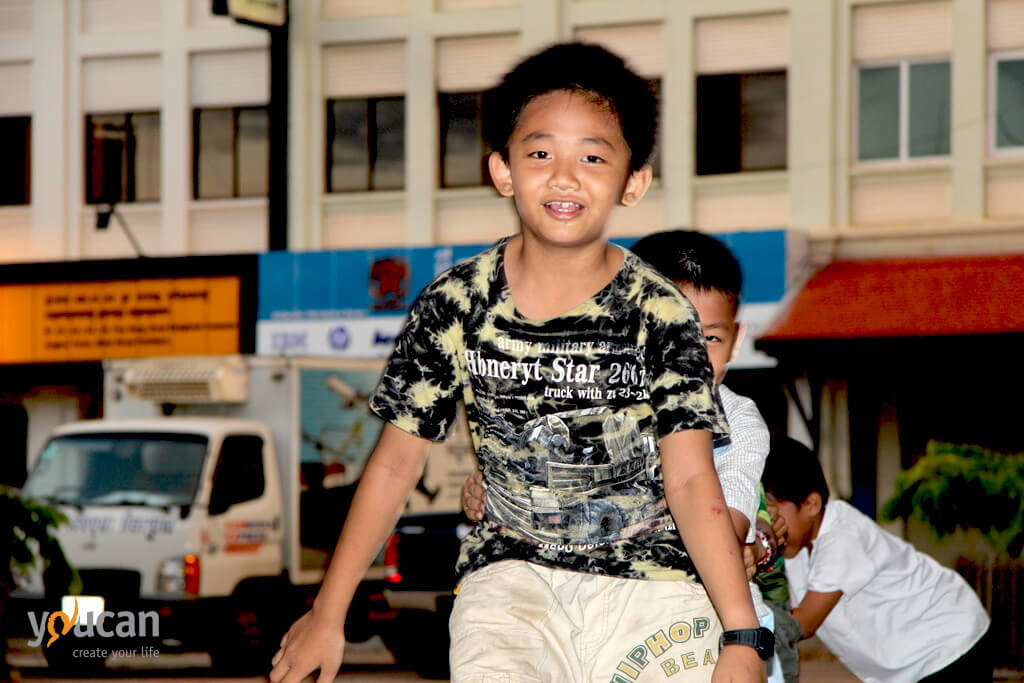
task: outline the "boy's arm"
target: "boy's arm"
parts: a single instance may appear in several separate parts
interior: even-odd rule
[[[739,544],[744,544],[750,527],[750,523],[747,517],[737,509],[732,507],[728,507],[731,523]]]
[[[754,402],[747,398],[734,394],[725,387],[720,387],[720,394],[730,427],[730,443],[714,459],[715,468],[718,474],[724,496],[740,543],[745,543],[753,536],[749,532],[755,520],[761,497],[760,479],[770,448],[770,433]]]
[[[311,610],[291,627],[282,641],[282,646],[273,660],[274,667],[270,677],[272,682],[297,683],[316,668],[321,667],[320,681],[333,681],[341,662],[344,644],[344,622],[350,602],[367,569],[397,522],[409,495],[424,471],[429,441],[412,435],[388,423],[384,427],[377,445],[366,465],[342,530],[337,547]]]
[[[843,595],[843,591],[824,592],[808,591],[800,604],[791,612],[801,625],[802,633],[802,638],[808,638],[812,636],[824,621]]]
[[[702,430],[685,430],[665,436],[660,443],[661,458],[666,501],[685,545],[699,573],[724,629],[755,628],[759,626],[744,571],[739,546],[712,461],[710,433]],[[747,646],[727,646],[721,654],[734,658],[743,657],[743,666],[759,668],[763,678],[764,668],[756,652]]]

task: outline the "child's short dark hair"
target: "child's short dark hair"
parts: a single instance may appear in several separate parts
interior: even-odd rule
[[[498,86],[486,96],[484,118],[484,137],[489,147],[508,159],[508,142],[527,104],[537,97],[553,92],[566,91],[585,95],[601,106],[605,106],[618,121],[631,154],[630,171],[636,171],[647,163],[653,149],[657,124],[657,101],[650,84],[630,69],[621,58],[600,46],[580,43],[565,43],[552,46],[523,60],[506,75]]]
[[[726,296],[732,305],[734,315],[738,309],[742,287],[742,273],[739,263],[728,247],[719,240],[709,235],[695,231],[678,229],[654,233],[638,240],[632,247],[632,251],[678,285],[688,285],[699,291],[717,291]]]
[[[776,436],[771,439],[770,451],[766,461],[762,476],[762,483],[766,492],[771,494],[779,500],[791,502],[798,505],[807,499],[810,494],[815,492],[820,494],[823,506],[829,500],[829,489],[820,463],[815,453],[801,442],[786,436]]]

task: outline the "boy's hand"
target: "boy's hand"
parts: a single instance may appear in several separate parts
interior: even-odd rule
[[[788,536],[788,526],[784,518],[775,511],[775,512],[770,511],[772,515],[772,527],[777,543],[780,548],[785,546]]]
[[[779,555],[781,547],[778,541],[773,525],[759,518],[756,523],[757,537],[753,544],[753,554],[755,562],[755,574],[759,571],[765,571],[775,564],[776,559]]]
[[[757,553],[760,549],[760,545],[756,543],[744,544],[742,547],[743,562],[746,573],[747,580],[751,581],[755,575],[757,570],[756,564],[758,560]]]
[[[747,645],[726,645],[721,651],[713,673],[712,683],[766,683],[767,677],[765,664],[755,650]]]
[[[778,512],[777,506],[770,504],[766,506],[768,511],[772,518],[772,527],[776,540],[778,546],[780,550],[786,545],[788,538],[788,526],[784,518]]]
[[[462,488],[461,497],[462,509],[467,518],[473,521],[479,521],[483,519],[485,506],[484,498],[485,494],[482,472],[478,469],[473,472],[467,479]]]
[[[328,683],[334,681],[342,662],[345,642],[343,626],[318,619],[312,609],[294,623],[281,641],[281,647],[272,660],[273,668],[269,676],[271,683],[299,683],[308,675],[319,668],[321,674],[316,678],[317,683]]]

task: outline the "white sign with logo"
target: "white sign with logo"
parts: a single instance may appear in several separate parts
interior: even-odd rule
[[[257,322],[257,353],[261,355],[317,356],[357,358],[388,358],[405,320],[404,316],[379,316],[322,320],[267,320]]]

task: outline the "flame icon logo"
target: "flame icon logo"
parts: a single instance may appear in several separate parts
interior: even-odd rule
[[[51,645],[62,635],[66,635],[77,620],[79,612],[77,599],[74,600],[74,614],[70,617],[62,611],[55,612],[48,618],[47,629],[51,637],[46,644],[46,648]],[[62,619],[63,625],[62,630],[58,633],[55,627],[55,623],[58,618]]]

